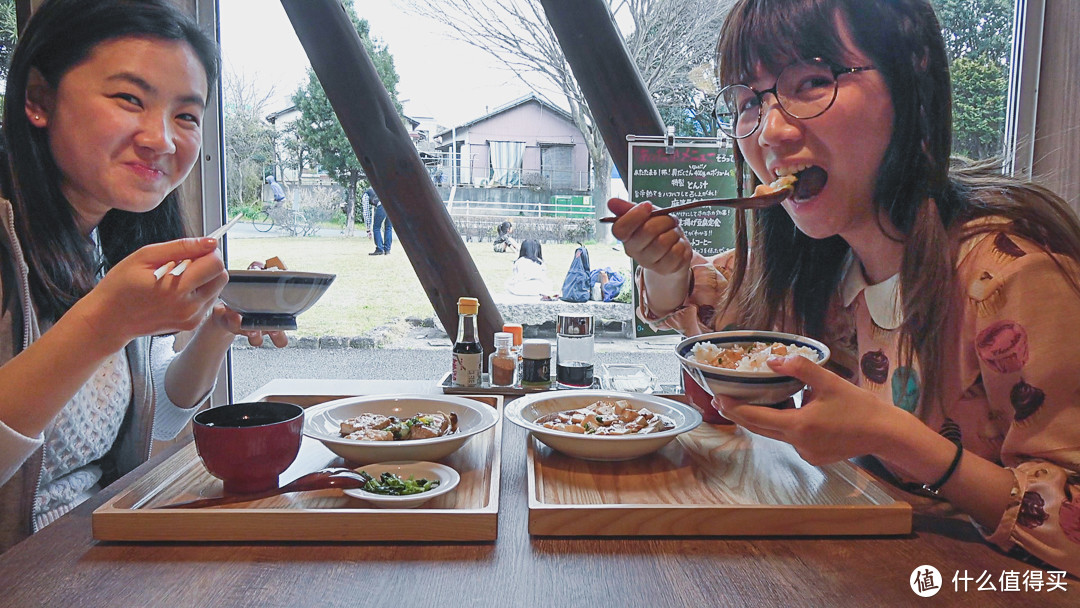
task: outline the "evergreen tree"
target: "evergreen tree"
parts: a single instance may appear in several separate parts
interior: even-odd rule
[[[344,187],[346,195],[346,234],[351,235],[354,223],[358,187],[367,186],[363,170],[314,71],[308,69],[308,83],[300,87],[293,96],[293,102],[301,115],[296,124],[296,135],[311,157],[312,162],[322,167],[333,180]],[[345,6],[367,52],[374,63],[384,85],[400,115],[402,111],[396,89],[399,79],[394,66],[393,58],[385,44],[371,37],[368,21],[358,18],[351,2]]]

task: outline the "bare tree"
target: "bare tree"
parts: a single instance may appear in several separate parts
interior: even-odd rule
[[[405,5],[407,12],[452,25],[449,35],[491,54],[538,94],[549,99],[552,94],[563,97],[576,126],[584,134],[592,162],[593,197],[599,206],[607,199],[611,160],[582,93],[562,52],[559,42],[548,24],[540,0],[442,0],[435,2],[408,0]],[[688,110],[687,104],[704,97],[687,77],[694,68],[710,60],[721,20],[731,4],[729,0],[608,0],[612,13],[618,16],[629,51],[634,58],[643,79],[661,109],[673,106]]]
[[[264,91],[244,74],[225,70],[222,81],[226,169],[226,192],[229,203],[234,206],[248,204],[258,200],[266,170],[278,162],[274,143],[275,131],[264,119],[267,112],[266,107],[273,94],[273,89]]]

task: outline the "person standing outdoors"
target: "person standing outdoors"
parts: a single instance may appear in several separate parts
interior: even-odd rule
[[[368,255],[389,255],[392,242],[392,227],[384,208],[378,196],[370,185],[365,192],[364,197],[370,204],[373,210],[373,217],[370,229],[373,233],[376,249]]]
[[[366,235],[368,238],[372,238],[372,223],[373,219],[372,210],[372,204],[371,200],[374,195],[374,192],[372,188],[368,187],[361,196],[361,204],[362,208],[361,212],[366,231]]]

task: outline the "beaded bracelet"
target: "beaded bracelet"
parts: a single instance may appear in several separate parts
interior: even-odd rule
[[[963,448],[959,441],[955,441],[957,449],[956,453],[950,465],[942,477],[932,484],[924,484],[920,487],[925,491],[935,496],[939,495],[942,487],[946,484],[958,468],[963,452]]]

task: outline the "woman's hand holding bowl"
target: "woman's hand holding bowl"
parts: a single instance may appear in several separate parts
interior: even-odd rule
[[[724,417],[757,434],[790,443],[805,461],[818,466],[868,454],[877,455],[889,441],[890,430],[902,426],[895,423],[895,417],[907,413],[881,399],[869,391],[848,382],[834,373],[801,356],[794,355],[786,357],[772,357],[766,362],[773,371],[802,380],[809,388],[804,392],[802,406],[797,409],[775,409],[753,405],[720,395],[714,397],[713,404]]]

